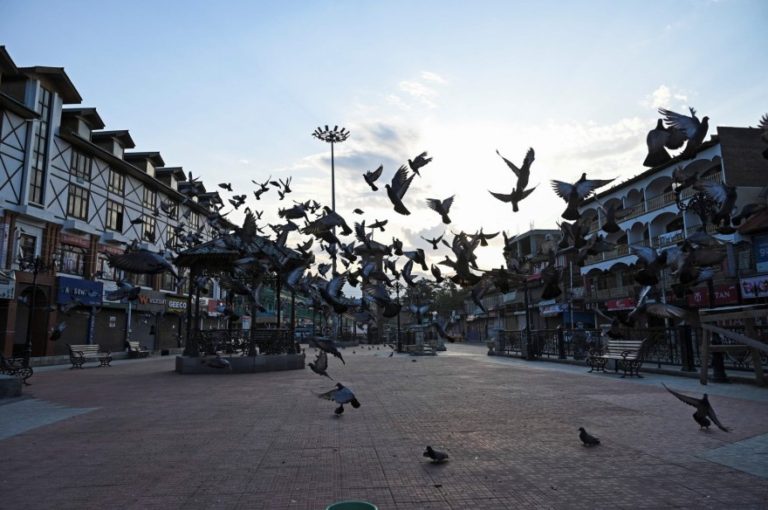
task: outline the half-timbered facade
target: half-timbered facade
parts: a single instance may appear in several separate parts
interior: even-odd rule
[[[131,242],[155,251],[178,248],[177,225],[194,223],[205,241],[210,235],[204,219],[221,200],[215,193],[206,193],[205,200],[198,201],[196,194],[206,190],[200,182],[185,186],[185,172],[179,167],[167,167],[159,152],[131,152],[135,145],[127,130],[105,130],[105,124],[95,108],[79,106],[82,99],[62,67],[17,67],[4,47],[0,46],[0,327],[0,351],[7,355],[22,353],[27,337],[27,327],[31,324],[32,356],[41,356],[65,353],[67,343],[83,344],[94,341],[111,350],[122,350],[127,335],[154,349],[177,347],[182,322],[179,318],[184,286],[170,275],[132,276],[127,279],[145,288],[143,300],[135,306],[129,326],[127,304],[105,301],[104,294],[116,288],[116,281],[127,276],[109,267],[106,254],[122,252]],[[93,294],[99,292],[98,306],[84,307],[63,317],[58,306],[71,299],[63,290]],[[50,329],[62,319],[68,324],[60,341],[48,341]],[[47,267],[35,274],[18,261],[22,258],[29,261],[38,256]]]

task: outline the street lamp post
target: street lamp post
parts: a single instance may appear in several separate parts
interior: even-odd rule
[[[400,314],[398,311],[397,316],[397,352],[402,353],[401,333],[400,328]],[[397,304],[400,305],[400,285],[399,280],[396,280],[395,283],[396,294]]]
[[[335,213],[335,163],[334,144],[346,141],[350,134],[343,126],[340,130],[337,124],[331,130],[327,124],[323,127],[317,127],[312,136],[320,140],[330,144],[331,148],[332,192],[332,197],[331,209]],[[341,328],[342,322],[340,316],[337,319],[337,335],[341,338]],[[337,273],[337,267],[336,258],[332,257],[332,269],[334,277]],[[336,230],[334,226],[332,230],[334,237]]]
[[[29,304],[29,310],[25,343],[24,367],[28,368],[32,352],[32,328],[34,320],[34,313],[36,306],[37,277],[40,272],[48,269],[41,256],[37,256],[31,259],[19,258],[19,266],[22,271],[31,271],[33,276],[32,280],[31,293]]]

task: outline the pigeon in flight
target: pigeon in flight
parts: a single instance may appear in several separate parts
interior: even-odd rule
[[[561,216],[567,220],[578,220],[580,216],[578,209],[582,202],[586,198],[596,189],[605,186],[615,179],[602,180],[600,179],[592,179],[590,180],[586,178],[586,173],[583,173],[581,177],[576,183],[572,184],[556,180],[551,181],[553,189],[555,190],[556,194],[566,201],[567,207]]]
[[[218,186],[223,189],[227,191],[232,192],[233,190],[231,184],[232,183],[228,183],[224,182],[225,183],[219,183]]]
[[[593,436],[586,432],[586,430],[582,427],[579,428],[580,433],[579,434],[579,438],[582,442],[584,446],[595,446],[600,444],[600,440],[596,437]]]
[[[439,237],[431,239],[426,238],[422,236],[420,236],[423,240],[431,244],[434,250],[438,250],[438,246],[441,242],[444,236],[442,233]]]
[[[735,187],[712,181],[701,181],[694,184],[693,188],[698,191],[703,191],[708,196],[717,202],[719,206],[717,210],[712,216],[711,221],[716,227],[722,224],[729,225],[731,222],[731,217],[737,198],[737,192]]]
[[[449,457],[447,453],[441,451],[435,450],[430,446],[427,446],[424,452],[423,451],[423,456],[430,459],[432,463],[441,463],[447,461]]]
[[[697,118],[695,109],[689,106],[690,116],[685,115],[661,108],[658,111],[664,118],[666,124],[682,132],[688,140],[685,149],[679,156],[683,160],[693,158],[698,148],[703,142],[708,130],[708,124],[709,118],[705,116],[700,120]]]
[[[516,188],[522,192],[527,186],[529,182],[530,172],[530,167],[535,158],[535,154],[533,148],[529,148],[524,159],[522,166],[519,168],[513,163],[500,154],[500,153],[497,149],[496,152],[504,161],[517,178]]]
[[[63,331],[66,327],[66,322],[62,321],[56,325],[53,330],[48,340],[55,341],[59,339],[60,339]]]
[[[378,187],[375,185],[375,181],[377,181],[382,174],[383,170],[383,165],[380,165],[376,170],[365,172],[363,176],[367,184],[371,187],[372,191],[377,191]]]
[[[405,207],[402,200],[416,174],[413,174],[408,178],[407,169],[405,166],[401,166],[393,177],[390,184],[386,184],[385,186],[389,198],[393,205],[396,212],[403,215],[410,215],[410,211]]]
[[[336,388],[322,394],[318,395],[321,398],[336,402],[340,406],[333,412],[338,416],[344,412],[344,404],[349,403],[354,408],[359,408],[361,404],[356,398],[354,394],[351,390],[340,383],[336,383]]]
[[[360,215],[364,214],[364,211],[358,208],[355,208],[353,211],[353,213]]]
[[[314,372],[320,375],[325,376],[333,380],[333,378],[327,373],[328,361],[326,352],[324,350],[320,350],[318,353],[314,363],[308,363],[309,368]]]
[[[330,339],[319,338],[315,337],[310,337],[309,340],[313,345],[322,351],[326,353],[330,353],[341,360],[344,365],[345,363],[341,354],[336,346],[334,341]]]
[[[662,383],[663,387],[680,400],[685,403],[696,408],[696,411],[693,415],[694,420],[699,424],[701,429],[708,429],[713,422],[717,427],[726,432],[730,431],[728,428],[721,424],[708,400],[708,395],[705,393],[701,399],[699,399],[682,394],[671,389]]]
[[[442,222],[445,224],[450,224],[451,221],[448,215],[455,195],[453,195],[448,198],[442,201],[438,199],[428,198],[427,203],[428,207],[436,212],[441,215]]]
[[[687,138],[684,133],[674,127],[665,128],[662,119],[658,119],[656,127],[648,133],[646,140],[648,153],[643,163],[645,167],[654,167],[662,165],[670,161],[671,157],[665,149],[675,150],[680,148]]]
[[[506,194],[494,192],[489,190],[489,193],[495,198],[505,203],[512,203],[513,212],[519,212],[519,202],[529,196],[537,187],[534,187],[527,190],[519,191],[523,188],[513,188],[511,194]]]
[[[423,152],[412,160],[408,160],[409,165],[414,174],[421,176],[419,172],[419,169],[427,164],[432,161],[432,157],[426,157],[428,156],[427,152]]]

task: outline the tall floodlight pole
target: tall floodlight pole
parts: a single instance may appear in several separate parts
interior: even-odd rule
[[[343,126],[340,130],[338,124],[331,129],[326,124],[324,128],[318,126],[312,134],[315,138],[330,144],[331,148],[331,162],[332,178],[331,185],[332,197],[331,209],[335,213],[335,177],[334,144],[346,141],[350,133]],[[332,258],[332,270],[335,277],[337,273],[336,257]],[[338,320],[338,328],[341,328],[341,320]],[[334,237],[336,230],[334,226],[332,230]]]

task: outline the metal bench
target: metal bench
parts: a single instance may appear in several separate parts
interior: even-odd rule
[[[0,374],[4,374],[19,377],[25,385],[30,385],[27,381],[33,374],[33,370],[31,366],[24,366],[24,360],[21,358],[6,358],[4,355],[0,354]]]
[[[91,360],[99,361],[100,366],[111,366],[110,364],[112,360],[111,352],[101,352],[100,346],[97,344],[69,345],[68,343],[70,360],[72,364],[72,368],[81,368],[84,363]]]
[[[144,358],[150,356],[150,351],[146,347],[142,345],[137,341],[128,341],[128,346],[129,357],[134,358]]]
[[[615,368],[616,373],[621,368],[623,372],[622,378],[627,375],[640,377],[639,370],[643,362],[642,347],[645,340],[608,339],[603,352],[597,353],[592,351],[587,359],[587,363],[590,367],[589,372],[604,372],[605,366],[609,360],[615,360],[616,363]]]

